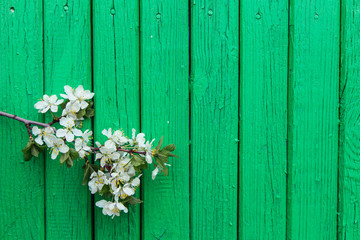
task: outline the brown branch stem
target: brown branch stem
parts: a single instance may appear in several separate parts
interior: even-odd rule
[[[19,117],[15,115],[0,111],[0,116],[2,116],[10,118],[21,122],[25,124],[26,127],[30,137],[32,138],[30,125],[36,125],[44,127],[49,127],[60,120],[61,118],[62,117],[56,118],[54,118],[52,122],[48,123],[43,123],[26,119]],[[117,151],[118,151],[141,154],[145,155],[147,153],[143,151],[136,151],[132,149],[131,150],[123,149],[119,147],[118,146]],[[99,152],[99,148],[91,147],[91,150],[94,152]],[[56,130],[55,128],[52,129]]]

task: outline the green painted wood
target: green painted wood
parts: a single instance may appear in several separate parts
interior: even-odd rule
[[[116,1],[112,1],[95,0],[93,3],[93,43],[94,63],[93,67],[94,71],[95,107],[96,111],[94,123],[95,139],[103,144],[106,137],[102,135],[101,130],[111,128],[115,130],[121,128],[131,137],[131,128],[139,130],[140,122],[139,80],[139,4],[135,1],[129,2],[124,0]],[[112,219],[108,216],[104,216],[100,208],[96,208],[94,217],[95,229],[95,239],[140,239],[140,206],[136,207],[131,207],[128,214],[122,213],[120,217],[116,217]],[[99,200],[103,197],[95,197],[95,201]]]
[[[170,158],[169,176],[158,175],[154,182],[151,177],[152,166],[146,170],[143,179],[142,197],[144,201],[142,211],[142,239],[189,239],[189,216],[190,212],[189,203],[189,91],[188,83],[189,71],[189,40],[188,17],[188,1],[158,1],[141,1],[141,98],[141,129],[149,140],[156,137],[155,147],[162,136],[164,136],[164,146],[171,143],[175,143],[177,148],[175,152],[181,158]]]
[[[43,92],[43,73],[42,60],[43,56],[42,33],[42,5],[41,1],[26,2],[13,0],[0,2],[0,110],[10,113],[40,121],[42,117],[33,107]],[[0,162],[1,174],[0,187],[1,191],[0,200],[0,239],[4,240],[27,239],[45,239],[44,216],[44,158],[43,154],[29,162],[24,162],[21,149],[25,147],[29,137],[25,127],[19,122],[4,118],[0,118],[0,153],[2,157]]]
[[[239,233],[240,239],[285,239],[286,233],[286,175],[287,157],[286,153],[287,125],[287,82],[288,20],[287,1],[258,1],[246,0],[241,2],[241,38],[240,42],[241,46],[240,113],[241,117],[240,144],[240,178]]]
[[[232,0],[220,1],[202,0],[198,1],[191,1],[191,90],[191,217],[191,239],[237,239],[238,189],[238,135],[239,69],[239,1]]]
[[[91,40],[90,1],[60,1],[46,0],[44,3],[44,31],[45,71],[45,92],[49,94],[58,94],[64,92],[63,85],[69,85],[75,87],[81,84],[86,89],[92,89],[91,68]],[[58,160],[53,160],[48,156],[45,163],[46,175],[45,187],[46,191],[46,239],[91,239],[92,230],[91,221],[91,202],[90,193],[87,187],[82,185],[83,171],[81,168],[83,161],[75,162],[73,168],[67,169],[65,165],[61,166]],[[91,128],[91,124],[88,120],[84,125],[84,128]]]
[[[339,110],[338,105],[339,73],[339,26],[340,22],[339,15],[339,2],[334,0],[326,1],[308,1],[292,1],[290,5],[290,45],[289,68],[290,75],[289,84],[289,132],[288,165],[289,169],[288,194],[288,239],[336,239],[337,231],[337,200],[338,148],[338,116]]]
[[[360,143],[360,127],[359,121],[360,107],[360,84],[359,79],[360,61],[358,60],[360,47],[360,34],[359,30],[360,22],[360,3],[356,1],[342,0],[341,13],[341,67],[340,90],[341,111],[340,122],[340,133],[339,166],[340,170],[339,179],[339,210],[338,233],[339,239],[345,240],[346,239],[351,240],[360,239],[359,213],[360,209],[358,203],[360,196],[360,187],[359,183],[360,177],[360,165],[359,161]]]

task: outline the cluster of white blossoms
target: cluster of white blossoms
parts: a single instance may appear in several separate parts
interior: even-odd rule
[[[134,204],[142,202],[134,197],[136,190],[140,185],[140,178],[143,169],[147,169],[148,165],[153,163],[155,167],[152,173],[152,178],[155,179],[156,175],[161,171],[167,174],[167,160],[169,156],[174,157],[170,152],[175,149],[175,145],[169,145],[160,150],[162,141],[161,139],[157,148],[152,148],[154,140],[146,141],[144,132],[136,134],[136,130],[132,128],[132,134],[131,139],[127,137],[122,130],[103,129],[102,134],[108,139],[102,144],[95,142],[97,147],[91,147],[92,131],[88,130],[82,131],[81,128],[84,117],[94,117],[94,112],[92,99],[95,94],[85,89],[81,85],[74,89],[69,86],[64,86],[65,94],[59,94],[64,99],[60,99],[55,95],[44,95],[42,100],[36,103],[35,107],[41,114],[50,111],[53,117],[53,122],[47,127],[41,128],[34,126],[32,130],[36,144],[40,146],[45,145],[51,150],[51,158],[56,159],[61,153],[60,162],[65,163],[71,168],[74,159],[83,158],[87,161],[84,166],[84,184],[90,178],[88,185],[92,194],[98,193],[105,196],[111,200],[104,200],[98,201],[95,205],[103,209],[103,214],[111,216],[119,216],[121,211],[128,213],[128,204]],[[88,161],[88,157],[91,153],[95,153],[95,162],[100,162],[97,164],[93,164]],[[58,112],[59,106],[63,109],[60,117],[53,115]],[[56,122],[60,124],[59,128],[53,127]]]

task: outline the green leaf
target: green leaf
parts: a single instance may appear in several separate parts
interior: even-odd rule
[[[180,157],[171,153],[169,153],[168,156],[170,157],[174,157],[178,158]]]
[[[81,109],[77,114],[77,116],[78,118],[82,118],[86,113],[86,109]]]
[[[69,153],[70,157],[74,160],[79,158],[79,154],[75,149],[71,148],[70,148]]]
[[[66,162],[67,168],[71,168],[73,165],[73,159],[70,157],[69,156],[66,160]]]
[[[129,203],[135,205],[136,204],[144,202],[143,201],[139,199],[132,196],[131,195],[128,201]]]
[[[162,136],[156,148],[157,151],[159,151],[163,142],[163,136]]]
[[[82,183],[82,185],[86,185],[91,174],[91,172],[89,164],[85,164],[83,168],[84,168],[84,175]]]
[[[35,143],[34,140],[29,140],[27,144],[23,150],[22,148],[22,152],[25,153],[26,151],[30,151],[31,148],[34,143]]]
[[[99,194],[100,195],[106,194],[110,192],[110,186],[108,185],[104,185],[100,191]]]
[[[170,144],[166,146],[160,151],[166,150],[170,152],[174,151],[176,148],[177,147],[173,144]]]
[[[143,165],[145,162],[146,164],[145,157],[141,157],[140,155],[136,155],[134,154],[131,159],[131,161],[134,167],[137,167]]]
[[[60,159],[59,160],[62,165],[65,161],[66,161],[69,156],[69,152],[65,153],[62,153]]]
[[[95,111],[94,108],[90,107],[88,107],[87,109],[86,107],[86,112],[85,117],[90,118],[94,116],[95,115]]]
[[[44,144],[45,145],[40,145],[35,142],[34,146],[37,146],[35,147],[39,150],[38,151],[42,152],[46,149],[46,145]]]
[[[28,161],[31,160],[32,156],[31,151],[26,151],[26,153],[25,151],[23,155],[24,161]]]
[[[38,149],[34,143],[31,148],[31,153],[33,156],[38,157],[39,153],[40,153]]]
[[[31,152],[32,147],[34,144],[35,143],[33,139],[30,139],[24,149],[22,149],[24,161],[29,161],[32,157],[33,156]]]
[[[63,103],[59,105],[62,109],[65,109],[67,104],[69,101],[67,98]]]

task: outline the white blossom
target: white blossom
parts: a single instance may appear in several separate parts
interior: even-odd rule
[[[120,202],[112,202],[104,200],[99,200],[101,201],[96,202],[96,206],[104,209],[102,211],[104,215],[108,215],[113,217],[111,218],[113,218],[120,215],[120,211],[124,211],[126,214],[128,211],[128,209]]]
[[[51,147],[52,152],[51,154],[51,158],[55,160],[59,153],[67,153],[69,151],[69,147],[65,144],[63,140],[58,138],[51,134],[48,146]]]
[[[34,105],[35,108],[39,110],[40,113],[44,113],[48,111],[50,108],[51,112],[57,112],[58,110],[58,105],[62,103],[63,101],[63,99],[61,99],[57,100],[57,96],[56,95],[52,95],[49,97],[48,95],[44,95],[43,98],[43,100],[38,102]]]
[[[104,129],[102,132],[102,134],[106,136],[109,139],[104,143],[107,144],[122,145],[128,142],[128,139],[124,136],[122,131],[118,130],[116,130],[113,134],[111,128],[107,129],[109,130]]]
[[[91,180],[89,181],[88,185],[90,190],[92,194],[94,194],[99,191],[101,191],[101,190],[104,185],[109,183],[109,181],[107,178],[107,177],[102,171],[98,170],[98,172],[93,172],[90,177]]]
[[[64,87],[64,89],[66,94],[61,94],[62,97],[67,99],[75,105],[75,108],[85,109],[88,105],[88,102],[85,101],[93,98],[94,94],[95,93],[92,93],[88,90],[84,90],[83,86],[81,85],[78,86],[75,90],[70,87],[68,85]]]
[[[35,125],[32,129],[32,133],[36,136],[35,141],[37,144],[42,145],[44,144],[44,142],[48,145],[50,138],[50,136],[54,134],[54,130],[50,127],[47,127],[43,129],[41,129],[36,126]]]
[[[79,154],[81,158],[85,158],[83,157],[88,154],[91,150],[91,148],[87,145],[89,141],[89,137],[92,135],[92,131],[86,130],[82,135],[81,137],[76,139],[75,142],[75,149]]]
[[[96,160],[100,159],[100,163],[101,167],[104,167],[106,163],[109,164],[111,164],[113,160],[116,160],[120,158],[120,153],[116,152],[116,148],[114,145],[110,144],[104,144],[106,145],[99,148],[100,153],[96,153]]]
[[[73,119],[68,117],[64,117],[60,119],[60,125],[66,127],[63,129],[58,129],[56,133],[56,136],[59,137],[65,137],[66,139],[66,141],[71,142],[74,140],[74,136],[82,136],[82,134],[81,130],[75,128],[75,123]]]

